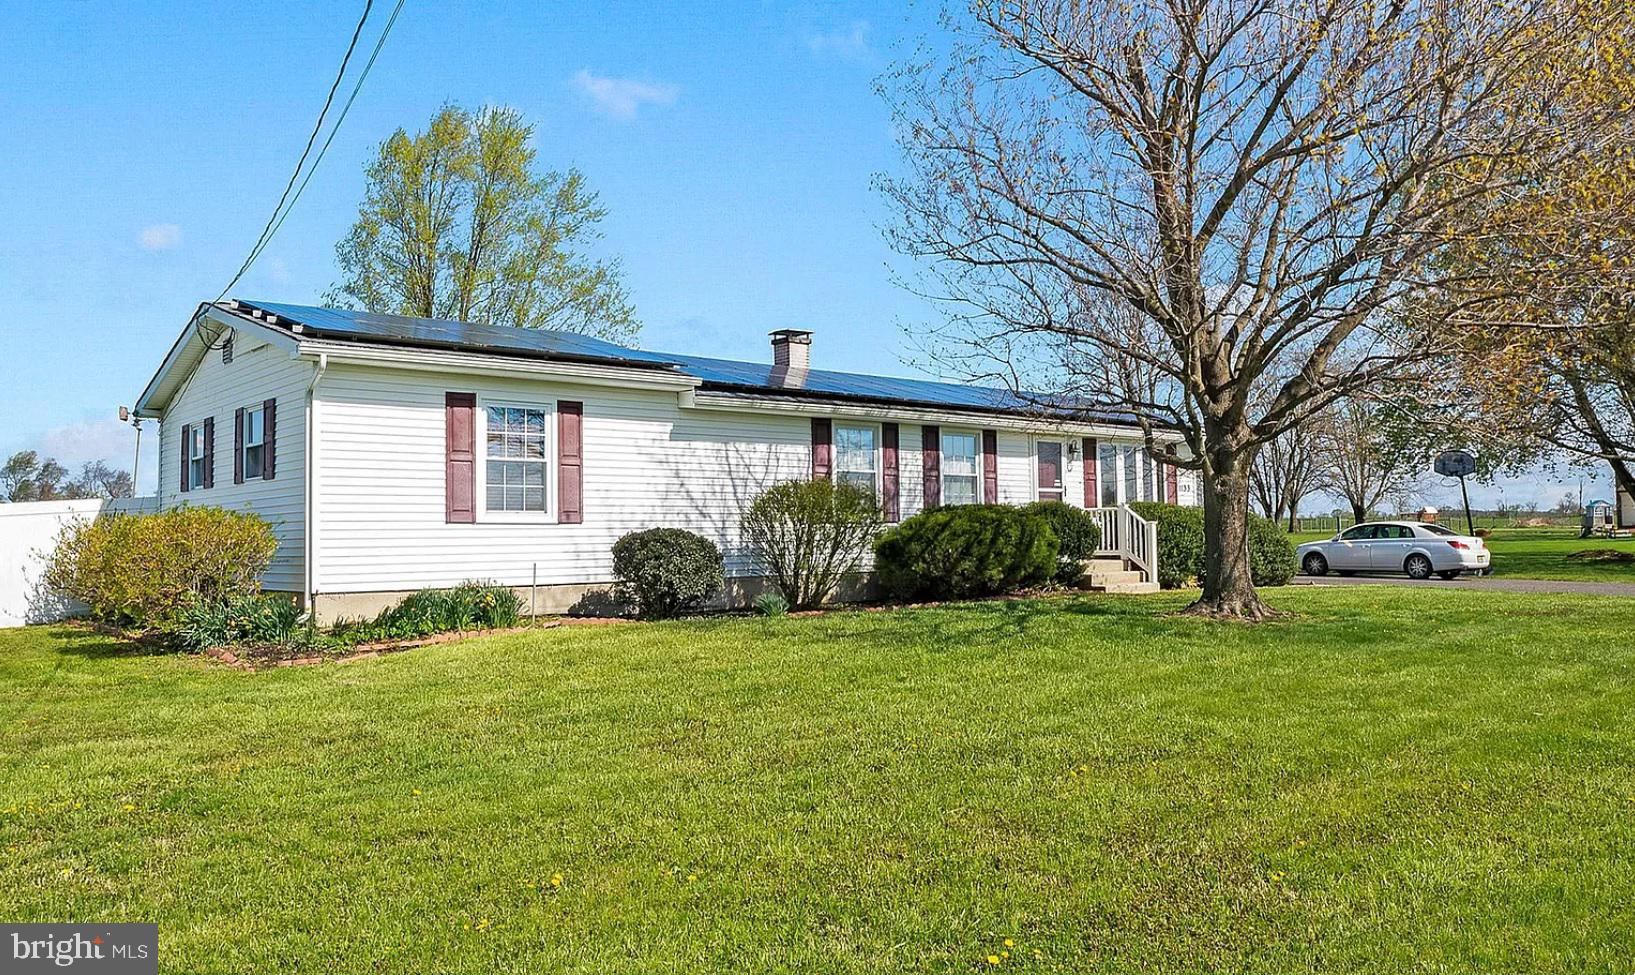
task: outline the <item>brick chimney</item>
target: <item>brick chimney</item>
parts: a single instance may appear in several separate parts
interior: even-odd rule
[[[794,329],[780,329],[770,333],[774,367],[781,370],[804,373],[810,366],[811,331]]]

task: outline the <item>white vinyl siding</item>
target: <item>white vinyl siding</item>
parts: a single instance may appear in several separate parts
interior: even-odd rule
[[[319,592],[389,591],[452,585],[466,579],[490,579],[513,585],[529,585],[536,565],[540,584],[595,583],[611,581],[611,546],[622,534],[656,526],[683,527],[720,545],[732,575],[755,571],[736,530],[741,509],[772,484],[810,477],[811,429],[807,416],[682,410],[674,393],[541,381],[426,373],[334,365],[320,387],[319,456],[324,458],[317,518]],[[480,518],[475,525],[444,522],[445,448],[444,394],[448,391],[475,392],[481,402],[548,403],[569,399],[583,402],[583,521],[572,525],[536,518],[525,521]]]
[[[305,472],[305,435],[304,396],[313,371],[312,363],[292,359],[287,352],[239,334],[232,362],[224,364],[218,351],[207,353],[177,396],[170,403],[159,426],[158,503],[167,507],[183,503],[253,511],[271,524],[279,545],[262,582],[267,590],[300,592],[303,583]],[[249,400],[259,407],[267,399],[276,399],[275,478],[246,477],[244,484],[233,484],[235,412]],[[180,491],[182,426],[189,423],[201,432],[205,417],[214,417],[214,487]],[[144,454],[150,443],[144,438]]]
[[[683,408],[674,393],[539,380],[432,373],[333,364],[320,385],[319,457],[323,458],[317,515],[317,586],[320,593],[376,592],[452,586],[466,579],[488,579],[511,585],[541,584],[610,583],[612,543],[628,532],[656,526],[680,527],[699,533],[721,546],[730,576],[760,573],[737,531],[740,513],[765,487],[811,476],[811,425],[809,414]],[[491,404],[542,405],[548,410],[545,481],[555,486],[555,402],[567,399],[583,403],[583,522],[569,525],[536,516],[452,524],[445,523],[445,393],[475,392],[480,408]],[[998,432],[998,484],[1002,503],[1024,503],[1034,498],[1032,433],[1004,428]],[[904,519],[923,509],[921,426],[903,422],[899,427],[899,502]],[[834,424],[835,473],[868,473],[861,453],[870,441],[845,434],[847,428],[872,429],[873,476],[878,477],[881,439],[876,424],[837,419]],[[983,488],[980,428],[944,428],[944,503],[955,503],[947,492],[947,434],[966,437],[966,493],[980,501]],[[1082,500],[1082,466],[1069,459],[1065,494],[1076,503]]]

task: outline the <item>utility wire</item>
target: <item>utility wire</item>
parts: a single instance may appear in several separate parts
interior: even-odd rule
[[[374,0],[366,0],[363,13],[355,28],[338,72],[327,95],[322,109],[295,168],[287,182],[279,201],[257,241],[238,271],[212,302],[221,300],[243,276],[270,240],[287,202],[293,203],[290,196],[323,127],[324,121],[342,81],[349,63],[370,13]]]
[[[322,161],[351,108],[382,49],[406,0],[398,0],[370,55],[340,112],[337,116],[326,139],[290,202],[278,218],[265,242],[270,243],[302,194]],[[258,249],[252,256],[252,261],[261,254]]]

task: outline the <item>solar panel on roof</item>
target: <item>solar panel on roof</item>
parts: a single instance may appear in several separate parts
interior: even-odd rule
[[[699,380],[707,386],[785,394],[826,396],[950,408],[1019,413],[1056,411],[1081,415],[1092,412],[1104,419],[1128,422],[1128,418],[1097,411],[1083,400],[1014,392],[998,388],[810,369],[797,386],[785,382],[770,364],[635,350],[587,335],[543,329],[527,329],[270,302],[239,302],[297,323],[319,335],[400,344],[594,361],[655,368],[674,368]]]

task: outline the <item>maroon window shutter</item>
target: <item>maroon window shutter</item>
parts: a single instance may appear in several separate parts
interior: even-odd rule
[[[984,502],[988,504],[998,504],[998,496],[997,431],[985,428],[982,432],[983,478]]]
[[[243,458],[245,439],[245,409],[241,407],[236,410],[235,415],[233,481],[235,485],[244,483],[244,471]]]
[[[922,437],[923,507],[928,510],[940,506],[940,427],[933,425],[925,425],[921,427]]]
[[[476,398],[474,393],[446,392],[445,399],[446,453],[445,475],[446,483],[446,523],[475,523],[475,424]]]
[[[899,478],[898,463],[899,441],[899,428],[897,423],[882,423],[882,453],[881,490],[882,511],[885,521],[893,523],[900,521]]]
[[[1172,464],[1165,464],[1166,499],[1169,504],[1178,504],[1178,468]]]
[[[558,401],[557,408],[559,423],[557,453],[559,477],[559,523],[576,524],[582,523],[583,403],[578,401]]]
[[[213,488],[215,458],[214,417],[207,417],[203,425],[205,442],[204,453],[204,468],[203,487],[208,488]]]
[[[1097,472],[1099,463],[1097,439],[1092,437],[1083,437],[1082,442],[1082,454],[1084,501],[1085,509],[1099,507],[1099,492],[1097,478]]]
[[[181,463],[180,490],[187,493],[190,489],[190,469],[192,430],[191,424],[184,424],[181,429]]]
[[[270,480],[275,479],[276,445],[276,398],[269,398],[263,402],[263,479]]]
[[[825,418],[814,418],[811,422],[811,479],[830,479],[832,475],[832,420]]]

